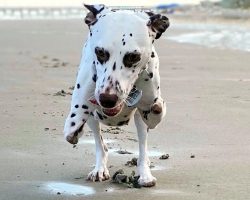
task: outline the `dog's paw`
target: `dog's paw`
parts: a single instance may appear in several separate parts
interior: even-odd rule
[[[87,122],[84,120],[82,120],[73,113],[74,114],[70,114],[66,120],[64,128],[64,136],[67,141],[72,144],[76,144],[78,143],[78,139],[83,135],[83,130],[84,124]]]
[[[78,142],[78,140],[83,133],[82,131],[83,129],[84,124],[82,124],[79,128],[74,131],[74,132],[66,134],[68,133],[64,132],[65,138],[70,144],[77,144]]]
[[[156,180],[157,180],[151,173],[149,166],[148,166],[146,162],[144,165],[139,166],[139,177],[140,175],[138,182],[141,186],[146,187],[151,187],[156,185]]]
[[[139,184],[144,187],[152,187],[156,185],[156,181],[157,179],[153,176],[150,174],[141,176],[140,177],[138,181]]]
[[[95,181],[99,181],[101,182],[109,179],[110,177],[110,176],[109,172],[107,168],[103,168],[103,167],[101,168],[96,168],[88,174],[87,179],[88,180],[95,182]]]
[[[152,111],[150,112],[156,115],[164,115],[166,108],[166,106],[164,100],[160,97],[156,97],[158,98],[155,98],[154,102],[151,106],[150,110]]]
[[[163,109],[161,104],[159,103],[155,103],[151,106],[151,110],[153,114],[161,114]]]

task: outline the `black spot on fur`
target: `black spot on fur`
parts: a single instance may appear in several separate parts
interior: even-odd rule
[[[81,88],[80,87],[80,84],[77,84],[77,89]]]
[[[143,111],[143,116],[147,121],[148,119],[148,115],[150,112],[150,110],[146,111]]]
[[[103,115],[101,116],[105,119],[107,119],[107,116]]]
[[[86,105],[82,105],[83,110],[84,109],[88,109],[88,106]]]
[[[95,73],[92,78],[92,79],[95,83],[97,80],[97,75]]]
[[[150,80],[146,78],[147,79],[143,79],[146,81]]]
[[[87,111],[85,111],[84,114],[89,114],[89,112]]]
[[[125,67],[131,68],[131,67],[136,65],[136,63],[138,63],[141,59],[141,55],[138,53],[134,51],[135,52],[128,52],[124,55],[123,59],[123,63]]]
[[[133,73],[136,71],[133,69],[132,72]]]
[[[117,91],[121,91],[121,87],[119,81],[116,80],[115,83],[115,87]]]
[[[71,122],[71,126],[75,126],[75,122]]]
[[[132,33],[130,33],[131,38],[132,37]]]
[[[81,125],[81,127],[77,130],[74,132],[74,136],[78,136],[78,132],[79,134],[82,130],[84,125],[85,124]],[[86,122],[86,121],[85,120],[85,122]]]
[[[107,71],[107,68],[105,68],[104,73]]]
[[[116,69],[116,62],[114,62],[113,69],[114,72]]]
[[[158,98],[157,96],[154,100],[154,104],[158,99]]]
[[[151,58],[154,58],[155,56],[154,52],[151,53]]]
[[[123,42],[123,46],[125,46],[126,42]]]
[[[78,136],[79,131],[77,129],[74,133],[74,136]]]
[[[71,118],[75,117],[76,115],[77,114],[73,113],[71,114]]]
[[[151,71],[149,74],[149,78],[153,78],[153,73]]]
[[[103,120],[103,116],[98,112],[96,112],[100,120]]]
[[[77,104],[76,103],[75,108],[78,108],[80,106]]]
[[[110,57],[110,55],[108,51],[103,48],[97,47],[95,49],[95,53],[97,57],[97,60],[102,64],[106,63],[108,61]]]
[[[129,120],[124,120],[126,121],[122,121],[118,122],[117,126],[127,125],[129,122]]]
[[[154,14],[154,13],[150,11],[146,11],[148,12],[144,12],[149,16],[153,16]]]
[[[90,36],[92,36],[92,32],[90,32]]]
[[[160,87],[158,85],[157,89],[158,91]]]
[[[95,65],[95,61],[93,61],[94,66]]]

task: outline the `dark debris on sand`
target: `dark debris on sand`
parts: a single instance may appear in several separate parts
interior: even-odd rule
[[[108,127],[110,128],[102,129],[103,133],[117,134],[122,133],[125,131],[118,127]]]
[[[128,163],[126,163],[125,166],[132,167],[137,166],[138,158],[135,157],[130,160],[126,162]],[[149,167],[152,168],[156,167],[151,163],[153,162],[151,162]]]
[[[50,59],[47,55],[43,55],[41,59],[39,59],[40,61],[40,65],[41,65],[46,68],[51,68],[66,67],[68,64],[69,66],[69,63],[64,61],[61,61],[61,60],[57,58],[54,58]]]
[[[195,158],[195,155],[193,154],[191,154],[190,158]]]
[[[164,160],[169,158],[169,154],[164,154],[161,156],[160,157],[159,159],[161,160]]]
[[[59,91],[53,94],[53,96],[61,96],[72,95],[72,93],[71,92],[67,92],[62,89],[62,90]]]
[[[126,161],[128,162],[124,165],[130,167],[137,166],[137,161],[138,159],[134,157],[134,159],[133,157],[130,161]]]
[[[122,169],[118,169],[120,170],[116,171],[112,177],[112,182],[118,184],[123,184],[130,188],[141,188],[141,185],[139,185],[138,180],[139,180],[139,176],[135,176],[135,172],[133,170],[131,174],[132,175],[126,175]]]
[[[126,150],[120,150],[116,151],[118,154],[133,154],[133,153]]]

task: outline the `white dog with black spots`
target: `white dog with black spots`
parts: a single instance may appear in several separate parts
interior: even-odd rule
[[[159,68],[159,60],[153,44],[169,26],[169,21],[167,17],[149,12],[130,10],[116,10],[108,8],[103,5],[84,5],[90,11],[85,18],[85,22],[89,27],[89,34],[83,50],[77,78],[72,97],[70,112],[66,120],[64,130],[65,139],[72,144],[76,144],[83,133],[83,127],[86,122],[94,134],[96,149],[96,162],[94,170],[90,172],[87,178],[93,181],[103,181],[110,178],[109,172],[107,166],[108,154],[108,150],[102,139],[100,127],[100,122],[109,126],[120,126],[128,124],[130,119],[133,115],[138,134],[139,146],[139,157],[137,165],[139,177],[139,184],[142,186],[154,186],[156,182],[156,178],[152,175],[149,167],[150,163],[147,153],[147,138],[148,130],[156,127],[165,115],[166,111],[166,106],[164,101],[161,96]],[[138,93],[137,96],[132,93]]]

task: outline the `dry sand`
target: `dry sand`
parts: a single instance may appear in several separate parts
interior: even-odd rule
[[[156,166],[153,173],[158,179],[157,186],[153,188],[133,189],[115,185],[108,181],[101,183],[94,183],[88,182],[84,179],[93,166],[94,162],[94,151],[93,138],[87,130],[80,143],[75,149],[63,139],[62,129],[69,107],[70,95],[62,96],[52,95],[62,89],[70,93],[68,88],[74,84],[77,67],[80,57],[80,52],[86,36],[86,27],[82,20],[70,20],[66,21],[0,21],[0,95],[1,128],[0,141],[0,200],[77,199],[140,199],[197,200],[227,199],[244,200],[249,199],[250,183],[250,63],[249,53],[238,51],[211,49],[199,46],[182,44],[161,40],[156,43],[160,58],[161,80],[163,96],[167,99],[168,115],[158,128],[149,133],[149,147],[152,163]],[[121,168],[129,172],[135,169],[123,165],[129,160],[137,155],[121,155],[114,152],[121,149],[136,153],[138,145],[133,121],[131,121],[125,132],[118,134],[105,133],[103,138],[108,139],[110,151],[109,164],[111,174]],[[63,190],[53,190],[57,183],[65,183],[91,187],[95,192],[91,195],[86,196],[82,194],[72,195]],[[166,160],[159,160],[160,155],[167,152],[171,157]],[[166,34],[173,35],[178,32],[173,28]],[[77,188],[68,188],[72,191]],[[195,155],[194,159],[189,157]]]

